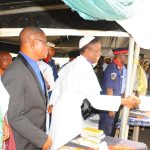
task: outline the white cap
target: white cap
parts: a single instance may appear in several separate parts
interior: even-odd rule
[[[92,36],[85,36],[81,38],[79,42],[79,48],[81,49],[82,48],[89,43],[94,39],[96,38]]]
[[[51,47],[55,47],[55,44],[50,42],[47,42],[47,46]]]

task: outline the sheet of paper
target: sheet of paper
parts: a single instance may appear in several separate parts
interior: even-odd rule
[[[106,142],[105,141],[101,143],[99,145],[99,150],[109,150]]]
[[[139,109],[143,111],[150,111],[150,96],[139,96],[140,100],[141,100],[141,104],[139,105]]]

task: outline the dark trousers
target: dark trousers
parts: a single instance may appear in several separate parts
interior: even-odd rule
[[[100,115],[99,126],[98,127],[99,129],[104,131],[105,135],[110,136],[112,132],[114,120],[114,118],[110,117],[109,118],[108,111],[100,111]]]

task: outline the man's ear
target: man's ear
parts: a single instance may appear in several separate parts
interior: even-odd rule
[[[30,40],[30,46],[29,44],[30,48],[35,49],[36,44],[37,46],[37,41],[35,40]]]

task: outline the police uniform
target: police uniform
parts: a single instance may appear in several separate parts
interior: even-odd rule
[[[122,84],[123,74],[123,66],[121,65],[120,64],[115,58],[112,63],[107,67],[104,73],[104,90],[105,88],[104,92],[106,95],[106,90],[109,88],[113,90],[113,95],[117,96],[121,95]],[[99,129],[105,130],[104,131],[106,135],[110,135],[112,131],[113,121],[114,123],[114,118],[110,117],[109,118],[108,111],[101,111],[100,114]],[[112,52],[117,55],[118,54],[120,54],[127,53],[127,50],[123,50],[123,53],[122,53],[121,49],[116,49]],[[118,53],[115,53],[116,52]]]
[[[104,80],[105,86],[104,84],[105,88],[105,91],[108,87],[109,88],[113,89],[113,95],[118,96],[121,94],[122,80],[122,78],[123,72],[121,67],[121,70],[115,62],[112,62],[106,69],[105,73],[104,74]]]

